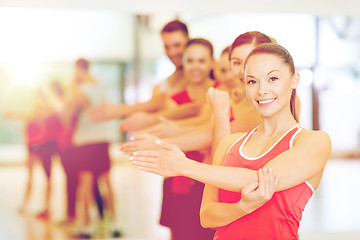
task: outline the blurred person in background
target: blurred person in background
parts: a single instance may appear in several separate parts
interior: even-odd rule
[[[139,132],[145,132],[154,136],[165,139],[170,142],[175,143],[183,150],[183,145],[179,140],[183,138],[187,138],[191,136],[196,137],[198,146],[208,146],[211,144],[211,136],[207,133],[212,130],[213,125],[211,119],[212,107],[214,106],[208,104],[217,102],[221,99],[210,100],[215,97],[215,93],[221,92],[226,95],[225,98],[230,100],[231,106],[229,109],[229,118],[230,122],[235,121],[233,110],[241,111],[238,105],[243,106],[239,103],[245,98],[244,88],[242,83],[236,79],[231,71],[230,66],[229,55],[230,47],[226,47],[221,54],[219,61],[215,62],[213,70],[215,77],[215,81],[212,88],[210,88],[207,94],[207,105],[206,103],[207,114],[201,114],[195,117],[182,120],[169,120],[162,117],[162,123]],[[219,91],[215,91],[213,89],[221,90]],[[197,146],[194,145],[195,149]],[[135,135],[139,135],[135,133]]]
[[[110,164],[110,159],[108,149],[109,144],[106,138],[103,134],[104,130],[99,123],[94,124],[87,120],[86,111],[91,105],[94,98],[101,97],[101,87],[90,74],[89,69],[89,61],[82,58],[76,61],[75,66],[75,76],[69,88],[64,93],[62,99],[61,114],[64,126],[60,139],[61,155],[65,172],[68,172],[67,176],[68,180],[68,194],[77,196],[75,201],[68,202],[71,208],[70,214],[75,214],[74,210],[76,205],[76,219],[79,225],[79,230],[73,235],[79,237],[88,238],[95,234],[96,230],[90,216],[90,206],[94,197],[94,187],[98,185],[98,180],[103,180],[107,195],[105,199],[109,218],[111,223],[110,230],[112,236],[116,237],[120,235],[116,221],[113,193],[109,176]],[[75,220],[75,215],[69,215],[70,220]],[[78,181],[78,184],[72,185]]]
[[[152,125],[160,121],[158,116],[163,115],[169,119],[185,117],[197,114],[199,110],[199,106],[195,106],[191,105],[185,108],[174,110],[170,107],[164,104],[164,100],[168,97],[185,89],[187,85],[187,81],[183,73],[182,59],[185,46],[189,38],[189,34],[186,24],[178,20],[174,20],[166,24],[161,31],[161,35],[163,42],[166,54],[175,67],[175,72],[162,82],[154,87],[152,97],[149,101],[132,105],[123,104],[119,105],[107,102],[101,103],[98,107],[94,108],[89,112],[90,118],[94,121],[102,121],[129,116],[129,118],[122,121],[121,125],[121,129],[126,132],[132,132]]]
[[[169,227],[171,231],[171,240],[184,239],[211,239],[215,232],[209,229],[205,229],[200,226],[199,211],[203,189],[203,184],[185,177],[177,177],[173,178],[165,178],[163,186],[163,198],[160,224]],[[194,102],[202,103],[203,107],[199,114],[207,114],[206,120],[209,121],[211,114],[209,107],[205,106],[206,98],[206,94],[209,88],[214,85],[214,81],[209,77],[214,64],[212,43],[204,39],[191,39],[186,45],[184,53],[183,62],[184,74],[188,81],[188,87],[183,91],[173,95],[166,101],[175,106],[180,106],[190,104]],[[193,148],[194,151],[185,152],[191,160],[202,162],[208,160],[203,152],[199,152],[200,149]],[[126,152],[132,143],[128,144],[124,144],[121,149]],[[195,127],[190,125],[189,127]]]
[[[17,113],[9,111],[6,115],[9,117],[22,120],[25,124],[25,136],[28,153],[27,163],[28,171],[28,179],[24,196],[23,201],[19,209],[20,212],[27,212],[27,208],[29,203],[30,195],[33,188],[33,174],[34,164],[39,160],[44,170],[46,176],[45,187],[45,205],[43,211],[36,216],[40,219],[45,220],[49,220],[50,199],[52,190],[50,178],[51,176],[52,157],[58,153],[57,146],[57,141],[61,124],[54,108],[47,101],[46,95],[43,89],[37,88],[34,94],[34,104],[30,111],[26,113]]]
[[[245,61],[247,54],[248,45],[254,45],[266,42],[271,42],[271,39],[264,34],[257,32],[248,32],[239,36],[234,42],[231,47],[224,49],[214,71],[216,78],[217,76],[216,88],[210,88],[207,93],[207,101],[212,110],[213,120],[211,125],[207,125],[202,128],[196,128],[193,126],[187,129],[181,128],[173,122],[169,124],[169,120],[157,129],[152,129],[149,133],[155,136],[150,136],[146,134],[136,134],[132,137],[132,141],[121,146],[121,149],[129,154],[144,149],[158,148],[154,143],[154,139],[159,138],[165,141],[176,145],[183,151],[190,151],[198,149],[211,149],[212,154],[208,156],[211,160],[219,142],[225,135],[238,131],[242,129],[249,130],[256,126],[259,122],[260,118],[259,114],[251,106],[246,98],[243,77],[243,72],[238,68],[239,62],[231,66],[230,55],[235,59],[241,61]],[[221,89],[226,91],[218,90]]]

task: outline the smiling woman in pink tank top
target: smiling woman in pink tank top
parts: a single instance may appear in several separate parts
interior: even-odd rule
[[[297,233],[302,214],[307,202],[319,185],[327,161],[331,151],[331,142],[328,134],[322,131],[313,131],[302,128],[296,120],[294,103],[296,94],[296,88],[300,81],[300,75],[296,73],[292,57],[285,48],[273,43],[266,43],[258,46],[251,51],[243,65],[245,72],[245,86],[248,100],[254,106],[261,116],[261,121],[258,127],[248,132],[228,135],[221,142],[214,156],[213,165],[208,165],[188,160],[176,146],[163,142],[159,143],[161,149],[157,151],[140,151],[134,153],[133,162],[143,170],[165,176],[186,176],[206,183],[200,212],[201,224],[205,227],[217,229],[214,239],[219,240],[237,240],[254,239],[258,240],[281,239],[288,240],[297,239]]]

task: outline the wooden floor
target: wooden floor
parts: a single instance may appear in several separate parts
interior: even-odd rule
[[[25,164],[9,165],[0,165],[0,240],[73,240],[72,233],[76,232],[76,228],[70,228],[59,225],[60,220],[64,219],[65,205],[65,194],[64,176],[60,163],[55,159],[53,166],[53,173],[52,184],[54,191],[52,195],[51,204],[52,218],[49,222],[37,220],[35,215],[42,210],[43,202],[43,189],[44,175],[39,165],[35,169],[34,188],[29,207],[26,214],[20,214],[17,210],[21,202],[27,176]],[[301,240],[360,240],[360,159],[352,160],[335,160],[331,159],[328,164],[321,184],[305,210],[299,233]],[[130,164],[125,158],[112,164],[111,179],[115,193],[116,209],[119,225],[124,237],[120,239],[147,240],[169,240],[169,231],[158,224],[161,201],[162,178],[158,176],[141,172]],[[96,234],[93,239],[112,239],[106,222],[96,222]],[[95,206],[92,210],[93,220],[97,219]]]

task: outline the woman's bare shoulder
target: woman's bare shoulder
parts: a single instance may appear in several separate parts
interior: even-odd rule
[[[331,148],[331,140],[329,134],[321,130],[316,130],[302,129],[302,131],[298,134],[294,140],[294,146],[297,145],[306,145],[304,144],[311,146],[319,146]]]
[[[235,142],[244,135],[247,133],[233,133],[235,134],[230,134],[225,136],[220,143],[223,147],[228,148]]]

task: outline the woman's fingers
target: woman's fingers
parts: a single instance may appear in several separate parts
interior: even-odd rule
[[[257,190],[261,196],[268,200],[271,199],[271,198],[274,193],[280,176],[278,174],[275,178],[272,169],[262,168],[264,169],[259,169],[258,174],[259,186]]]
[[[253,182],[247,185],[242,189],[242,193],[246,194],[254,191],[257,189],[259,184],[257,183],[259,182]]]
[[[266,185],[265,187],[266,182],[265,181],[264,170],[265,172],[266,168],[262,169],[259,169],[258,172],[259,188],[259,190],[258,188],[260,194],[265,194],[265,189]]]
[[[130,138],[130,141],[137,141],[146,139],[150,139],[152,136],[146,133],[135,133],[137,134],[133,134]]]
[[[156,139],[156,142],[161,148],[169,151],[173,151],[177,149],[177,147],[175,145],[167,143],[167,142],[162,141],[158,139],[157,141]]]
[[[272,191],[273,187],[272,189],[273,181],[272,172],[271,168],[269,169],[264,168],[264,175],[266,183],[265,184],[265,198],[269,200],[272,195]]]
[[[281,175],[277,175],[276,179],[275,180],[275,188],[277,186],[280,176]]]
[[[153,167],[150,165],[146,166],[142,166],[134,164],[134,165],[138,167],[138,169],[139,169],[146,172],[157,174],[159,174],[159,172],[157,168]]]
[[[130,160],[135,164],[149,163],[153,163],[156,162],[156,158],[152,157],[144,157],[134,156],[130,156],[129,159]]]
[[[137,142],[129,142],[125,143],[119,146],[119,150],[123,151],[132,152],[138,150],[140,150],[141,149]]]
[[[141,167],[154,168],[155,166],[154,162],[155,162],[154,158],[138,157],[136,157],[132,156],[128,159],[131,160],[133,164],[139,167]]]
[[[155,157],[159,156],[159,152],[157,151],[148,150],[144,150],[142,151],[137,151],[133,153],[134,157],[142,157],[157,158]]]
[[[276,189],[276,186],[278,182],[280,175],[278,175],[275,177],[271,168],[269,169],[264,168],[262,172],[263,172],[264,176],[265,196],[266,199],[270,199],[274,193]]]

